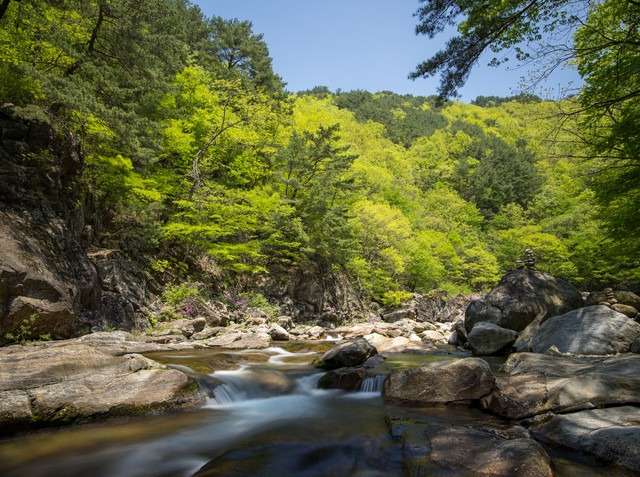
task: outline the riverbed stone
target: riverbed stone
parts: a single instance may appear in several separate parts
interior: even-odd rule
[[[629,470],[634,473],[640,473],[640,407],[629,406],[590,410],[569,414],[555,415],[549,420],[539,425],[535,425],[531,429],[535,436],[546,443],[576,450],[596,457],[605,462],[616,464]]]
[[[514,343],[518,336],[518,332],[504,328],[489,322],[481,322],[476,324],[468,335],[468,340],[472,353],[477,356],[485,356],[499,354]]]
[[[478,358],[465,358],[456,360],[449,360],[427,364],[413,369],[392,371],[384,384],[383,397],[386,402],[396,402],[411,405],[421,405],[428,406],[452,404],[467,404],[484,396],[491,392],[495,378],[487,362]]]
[[[410,353],[424,353],[435,350],[437,348],[430,342],[423,342],[425,341],[416,342],[412,341],[408,338],[402,336],[390,337],[384,336],[378,333],[372,333],[363,337],[381,353],[387,354]]]
[[[640,334],[640,325],[626,316],[602,305],[596,305],[575,310],[563,315],[552,317],[543,323],[530,341],[531,350],[542,354],[554,345],[560,353],[566,353],[586,355],[604,355],[629,352],[633,342]]]
[[[370,357],[378,353],[377,349],[362,337],[358,337],[336,345],[329,349],[318,361],[316,365],[324,369],[331,370],[340,368],[357,366],[363,363]]]
[[[514,419],[520,419],[549,412],[560,413],[573,412],[607,406],[616,406],[640,403],[640,356],[635,354],[626,354],[603,358],[577,358],[552,356],[533,353],[517,353],[511,355],[501,370],[510,374],[506,377],[498,377],[495,382],[494,389],[490,394],[481,399],[481,407],[499,415]]]
[[[341,389],[347,391],[356,391],[360,389],[361,384],[368,376],[367,370],[362,367],[352,367],[350,368],[342,368],[329,371],[322,376],[318,382],[318,387],[322,389]]]
[[[531,323],[540,312],[547,311],[547,317],[561,315],[584,305],[581,293],[571,284],[559,278],[543,272],[524,269],[511,271],[503,277],[497,286],[483,299],[472,301],[467,308],[465,315],[465,328],[469,333],[477,322],[490,322],[502,327],[516,331],[522,331]]]
[[[108,354],[87,344],[75,341],[36,346],[16,346],[0,349],[0,402],[0,430],[10,433],[13,428],[28,424],[55,425],[85,421],[93,418],[114,415],[138,414],[195,405],[200,402],[197,387],[186,375],[178,371],[169,369],[149,359],[137,354],[118,356]],[[28,407],[24,397],[28,398]]]
[[[281,326],[277,324],[273,324],[269,329],[268,333],[273,340],[280,341],[289,341],[289,334],[287,330]]]

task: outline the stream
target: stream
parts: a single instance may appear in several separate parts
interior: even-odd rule
[[[294,342],[261,350],[203,350],[184,352],[150,353],[149,357],[194,376],[208,395],[205,405],[197,410],[158,416],[127,418],[29,434],[0,442],[0,475],[37,477],[42,476],[111,476],[126,477],[149,476],[364,476],[465,475],[428,462],[413,467],[406,459],[407,452],[429,449],[429,441],[418,436],[409,443],[390,432],[390,423],[435,422],[444,425],[481,424],[507,430],[511,425],[478,410],[462,408],[413,408],[385,405],[381,397],[382,384],[387,373],[393,369],[411,367],[441,359],[455,359],[462,356],[446,350],[425,355],[401,355],[389,357],[363,384],[359,393],[316,389],[321,374],[310,363],[332,344],[328,342]],[[585,476],[620,475],[616,470],[598,466],[577,456],[553,451],[552,455],[556,476]],[[500,360],[489,362],[496,371],[500,365]]]

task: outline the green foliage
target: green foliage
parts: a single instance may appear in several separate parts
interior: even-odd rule
[[[383,305],[387,307],[395,307],[400,305],[410,300],[413,296],[412,294],[401,290],[397,291],[388,291],[383,295],[382,300]]]
[[[193,297],[202,296],[202,291],[198,285],[186,282],[179,285],[173,285],[164,290],[162,294],[162,301],[171,306],[177,306],[187,299]]]
[[[29,317],[24,319],[14,331],[13,333],[6,333],[4,338],[12,342],[23,346],[34,342],[35,341],[47,341],[51,340],[51,334],[49,333],[37,335],[39,336],[34,339],[34,326],[38,319],[38,314],[33,312]]]

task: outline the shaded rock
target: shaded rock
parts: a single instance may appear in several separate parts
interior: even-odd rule
[[[615,464],[635,472],[640,472],[640,407],[625,406],[605,409],[589,410],[566,415],[556,415],[546,422],[531,428],[535,436],[547,443],[575,450],[595,456],[603,461]]]
[[[554,475],[549,457],[542,446],[532,439],[525,437],[506,439],[500,437],[490,432],[462,427],[446,427],[431,437],[431,444],[432,448],[431,461],[449,469],[469,471],[472,475],[493,476],[551,477]]]
[[[483,299],[471,302],[467,308],[465,315],[465,327],[468,333],[476,323],[486,321],[514,331],[522,331],[531,323],[540,312],[547,311],[547,317],[560,315],[583,306],[583,300],[579,291],[571,284],[561,279],[543,272],[523,269],[512,271],[505,275],[496,287]]]
[[[331,370],[339,368],[356,366],[362,364],[371,356],[377,354],[376,348],[370,344],[367,340],[361,337],[357,337],[346,342],[336,345],[323,354],[323,355],[318,361],[316,365],[324,369]]]
[[[399,309],[390,311],[383,314],[383,320],[388,323],[393,323],[405,319],[414,319],[416,316],[415,311],[410,307],[404,307]]]
[[[468,340],[470,348],[474,355],[483,356],[498,354],[513,344],[518,336],[518,333],[512,330],[503,328],[492,323],[486,322],[476,323],[468,336]]]
[[[546,317],[546,310],[537,315],[533,321],[519,334],[517,340],[512,344],[517,352],[525,352],[530,351],[530,342],[533,337],[539,329],[543,321]]]
[[[289,340],[289,334],[286,329],[281,326],[277,324],[273,324],[268,332],[272,339],[278,341],[285,341]]]
[[[187,376],[178,371],[169,369],[149,359],[137,354],[118,356],[109,355],[89,345],[76,342],[63,343],[53,343],[47,346],[12,347],[0,349],[0,392],[2,396],[0,408],[0,429],[5,432],[31,425],[57,425],[85,421],[92,418],[114,415],[139,414],[199,404],[200,400],[196,386]]]
[[[638,310],[632,306],[618,303],[611,305],[611,309],[619,313],[621,313],[630,318],[635,319],[638,314]]]
[[[613,296],[618,304],[633,306],[636,310],[640,310],[640,296],[630,291],[619,291],[613,291]],[[598,292],[593,292],[589,294],[586,300],[586,306],[598,305],[599,303],[608,301],[606,293],[603,290]]]
[[[634,341],[630,350],[631,353],[640,353],[640,336],[638,336]]]
[[[628,352],[633,342],[640,333],[640,324],[619,313],[601,305],[596,305],[575,310],[566,314],[551,318],[543,323],[530,341],[531,350],[542,354],[555,345],[560,353],[567,353],[589,355],[604,355]]]
[[[397,402],[414,405],[468,404],[471,400],[476,400],[486,395],[491,391],[495,378],[488,364],[483,360],[476,358],[467,358],[456,360],[450,360],[427,364],[420,367],[407,370],[392,371],[384,384],[383,397],[386,402]]]
[[[626,354],[603,359],[558,357],[532,353],[518,353],[510,356],[501,371],[510,373],[509,378],[497,377],[493,391],[481,400],[481,406],[496,414],[515,419],[533,416],[550,411],[557,413],[573,412],[597,407],[630,404],[640,404],[640,356],[633,354]]]
[[[368,376],[366,369],[361,367],[357,368],[342,368],[329,371],[322,376],[318,382],[318,387],[322,389],[341,389],[347,391],[356,391],[360,389],[361,384]]]

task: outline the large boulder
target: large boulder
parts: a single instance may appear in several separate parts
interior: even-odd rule
[[[35,425],[58,425],[86,421],[92,418],[146,413],[197,405],[200,401],[196,384],[180,371],[172,370],[138,354],[119,356],[108,354],[88,344],[74,341],[34,346],[0,348],[0,429],[5,433]]]
[[[518,336],[518,332],[508,329],[506,329],[492,323],[486,322],[481,322],[476,324],[468,335],[468,340],[470,348],[474,355],[483,356],[498,354],[508,348],[514,343]]]
[[[540,271],[534,271],[523,269],[512,271],[505,275],[499,283],[484,299],[472,301],[467,308],[465,315],[465,328],[469,333],[476,323],[485,321],[493,323],[504,328],[521,331],[542,311],[546,311],[548,317],[559,315],[583,306],[583,300],[579,291],[571,284],[561,279]]]
[[[336,345],[323,354],[316,364],[317,366],[327,370],[331,370],[340,368],[357,366],[365,362],[371,356],[377,354],[376,348],[370,344],[367,340],[362,337],[357,337],[346,342]]]
[[[511,355],[501,370],[510,374],[506,377],[497,377],[493,392],[481,400],[482,407],[496,414],[515,419],[519,419],[549,412],[560,413],[572,412],[606,406],[616,406],[640,403],[640,355],[627,354],[605,358],[575,358],[543,355],[534,353],[517,353]]]
[[[640,334],[640,324],[622,314],[602,305],[596,305],[572,311],[563,315],[553,317],[543,323],[530,341],[530,347],[533,352],[543,353],[555,346],[560,353],[566,353],[588,355],[604,355],[629,352],[633,342]]]
[[[640,407],[625,406],[612,408],[591,410],[565,415],[555,415],[549,420],[539,425],[533,426],[531,430],[537,438],[549,444],[574,449],[583,453],[593,455],[602,461],[618,465],[631,471],[628,475],[640,473]]]
[[[433,363],[410,369],[392,371],[384,383],[383,396],[385,401],[414,405],[424,405],[467,404],[486,395],[491,391],[495,378],[488,364],[484,360],[477,358],[465,358],[457,360],[449,360]]]

